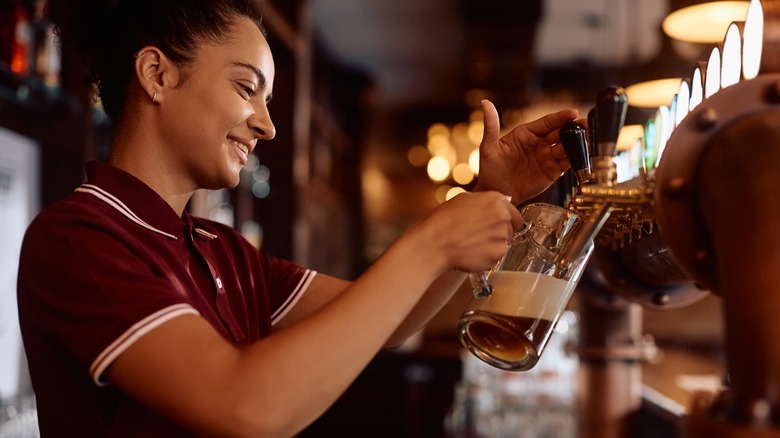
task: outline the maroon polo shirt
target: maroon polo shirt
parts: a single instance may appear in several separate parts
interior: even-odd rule
[[[88,181],[68,197],[43,210],[30,225],[23,242],[18,277],[18,299],[21,329],[38,407],[39,423],[43,436],[187,436],[184,430],[124,395],[102,375],[111,362],[138,339],[166,322],[183,314],[201,315],[226,339],[236,345],[245,345],[270,334],[273,326],[299,299],[316,273],[257,250],[232,228],[212,221],[189,216],[186,211],[180,218],[158,194],[132,175],[102,162],[87,163]]]

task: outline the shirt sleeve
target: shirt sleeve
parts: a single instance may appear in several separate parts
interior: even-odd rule
[[[292,262],[282,259],[270,256],[264,254],[268,268],[267,272],[269,288],[269,302],[271,314],[271,325],[275,324],[283,318],[295,305],[307,290],[312,280],[316,274],[316,271],[303,268]]]
[[[150,260],[150,255],[142,253],[121,237],[130,231],[101,226],[80,218],[65,221],[44,219],[34,222],[27,232],[21,253],[18,290],[20,312],[36,331],[50,338],[52,343],[60,346],[86,370],[98,384],[105,384],[101,379],[103,373],[113,360],[140,337],[167,321],[184,314],[199,314],[190,304],[182,285],[170,274]]]

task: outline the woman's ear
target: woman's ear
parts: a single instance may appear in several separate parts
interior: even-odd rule
[[[179,70],[159,48],[152,46],[146,46],[139,50],[135,55],[135,70],[137,78],[141,87],[147,94],[150,102],[155,103],[162,103],[165,98],[166,89],[174,88],[179,83]]]

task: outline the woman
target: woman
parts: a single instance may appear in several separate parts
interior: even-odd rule
[[[381,348],[399,345],[446,303],[469,272],[485,269],[502,255],[508,237],[521,218],[507,197],[519,202],[546,189],[569,165],[563,152],[555,143],[559,126],[578,115],[576,110],[565,110],[518,128],[499,140],[498,115],[487,102],[480,192],[461,195],[435,209],[397,241],[354,283],[330,277],[256,251],[231,228],[189,215],[184,208],[194,190],[235,187],[239,173],[259,140],[271,140],[276,132],[269,113],[275,70],[270,48],[246,0],[125,1],[52,3],[52,13],[63,35],[76,41],[89,64],[104,106],[116,129],[108,163],[88,163],[88,180],[70,196],[43,211],[30,226],[23,243],[18,286],[20,320],[37,400],[40,426],[43,436],[291,436],[306,427],[332,404]]]

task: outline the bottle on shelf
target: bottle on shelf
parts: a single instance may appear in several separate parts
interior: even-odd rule
[[[43,82],[47,89],[51,90],[55,90],[59,87],[60,77],[61,54],[57,38],[54,32],[54,25],[45,14],[45,9],[48,3],[46,0],[36,0],[34,4],[33,15],[31,26],[32,32],[31,73]]]
[[[0,61],[5,64],[14,73],[21,76],[27,76],[30,72],[30,50],[32,37],[31,32],[30,20],[28,11],[20,1],[16,0],[11,2],[3,2],[3,6],[0,9]]]

